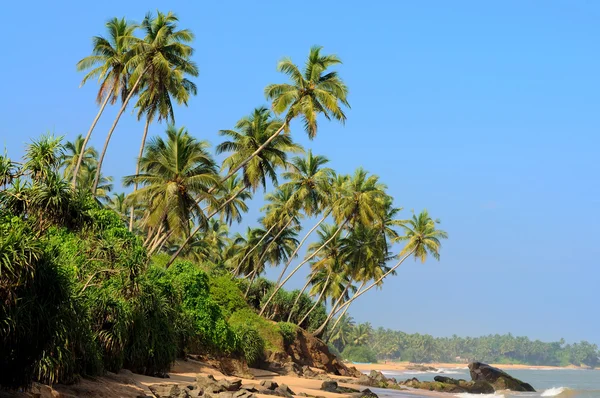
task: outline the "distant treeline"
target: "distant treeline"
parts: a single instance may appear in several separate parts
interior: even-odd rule
[[[492,335],[474,338],[453,336],[452,337],[436,338],[430,335],[412,334],[380,328],[374,330],[368,323],[354,325],[350,317],[349,321],[340,322],[340,327],[333,332],[331,341],[335,348],[347,359],[358,361],[381,360],[402,360],[421,363],[432,362],[456,362],[481,361],[491,363],[514,363],[549,366],[566,366],[570,365],[596,367],[600,365],[600,352],[597,345],[584,341],[568,345],[563,339],[556,342],[533,341],[526,337],[516,337],[510,334],[504,335]]]

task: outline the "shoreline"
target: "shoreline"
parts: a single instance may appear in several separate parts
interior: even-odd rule
[[[368,363],[359,363],[355,364],[350,362],[345,365],[352,367],[352,366],[362,372],[374,370],[381,371],[403,371],[410,370],[409,367],[414,366],[428,366],[440,369],[454,369],[458,368],[463,369],[468,369],[468,363],[442,363],[444,362],[419,364],[407,362]],[[581,370],[587,370],[586,368],[570,365],[565,367],[553,366],[530,365],[516,364],[489,364],[492,366],[505,370],[570,370],[574,369]]]

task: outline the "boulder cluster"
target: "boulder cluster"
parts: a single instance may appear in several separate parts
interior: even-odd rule
[[[271,395],[286,398],[291,398],[295,393],[285,384],[280,385],[274,382],[265,380],[258,385],[244,385],[240,379],[227,380],[229,379],[216,380],[213,376],[196,375],[196,383],[187,385],[169,384],[156,384],[149,387],[152,393],[158,398],[194,398],[198,397],[209,398],[256,398],[256,393],[267,395]]]

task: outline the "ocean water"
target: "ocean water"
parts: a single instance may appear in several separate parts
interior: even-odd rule
[[[502,398],[525,397],[590,398],[600,398],[600,370],[560,369],[550,368],[546,369],[530,369],[504,370],[509,374],[521,380],[530,384],[536,389],[537,393],[497,392],[491,395],[455,394],[435,394],[441,397],[465,397],[472,398],[479,397],[483,398],[490,397]],[[402,371],[381,371],[388,377],[393,377],[400,381],[415,377],[422,381],[432,381],[437,374],[458,379],[471,380],[467,366],[456,368],[443,368],[436,372]],[[416,394],[407,394],[378,388],[375,392],[381,397],[414,397]]]

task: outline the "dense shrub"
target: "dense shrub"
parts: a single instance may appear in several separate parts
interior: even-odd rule
[[[261,317],[251,309],[244,309],[234,312],[228,321],[235,329],[241,325],[249,327],[257,331],[263,339],[265,343],[265,348],[275,352],[280,352],[284,351],[283,339],[279,329],[276,323],[269,321],[262,317]]]
[[[284,322],[280,322],[278,325],[281,334],[283,339],[284,344],[287,346],[294,342],[295,338],[296,340],[297,330],[298,326],[292,323]]]
[[[356,346],[348,345],[344,350],[341,355],[343,359],[354,362],[371,363],[377,362],[376,354],[370,347],[366,346]]]
[[[237,324],[234,328],[237,338],[238,338],[240,350],[247,362],[249,366],[254,366],[264,357],[265,341],[259,331],[246,324]]]
[[[230,275],[225,275],[221,276],[211,276],[209,284],[210,292],[210,297],[220,306],[224,316],[227,318],[236,311],[248,307],[248,305],[241,290],[239,289],[237,281],[233,280]]]

